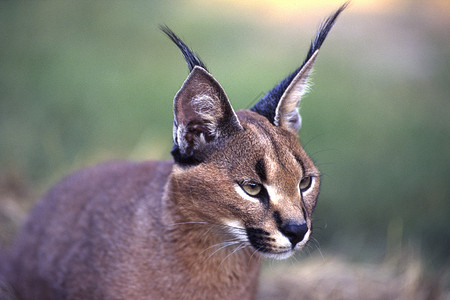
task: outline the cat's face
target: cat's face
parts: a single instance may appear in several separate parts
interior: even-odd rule
[[[288,257],[305,245],[309,239],[311,232],[311,218],[319,191],[320,181],[319,172],[302,148],[294,132],[273,125],[265,118],[251,111],[239,111],[237,115],[243,130],[237,132],[218,145],[205,161],[196,166],[177,169],[173,176],[179,184],[178,188],[184,199],[180,209],[191,221],[205,221],[214,226],[218,226],[235,238],[237,244],[250,246],[265,256],[280,259]]]

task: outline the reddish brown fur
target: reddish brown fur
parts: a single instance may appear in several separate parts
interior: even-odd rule
[[[223,151],[215,153],[208,162],[191,168],[174,167],[172,162],[145,162],[141,163],[119,162],[110,163],[77,172],[56,185],[36,208],[12,251],[11,282],[20,299],[90,299],[172,299],[175,294],[178,299],[249,299],[255,296],[260,256],[248,247],[230,255],[234,247],[219,250],[212,246],[223,240],[228,233],[222,227],[221,218],[240,218],[249,223],[268,222],[270,230],[275,230],[272,219],[264,220],[262,207],[236,198],[231,173],[238,178],[245,175],[246,165],[265,155],[269,146],[254,138],[256,119],[277,141],[279,147],[305,155],[293,134],[273,126],[254,112],[244,111],[239,113],[239,118],[246,130],[224,145]],[[300,176],[298,166],[292,169],[296,178]],[[280,156],[286,165],[292,165],[288,158]],[[290,207],[277,207],[289,214]],[[289,179],[281,184],[288,185]]]
[[[86,169],[69,176],[51,189],[37,205],[9,253],[8,263],[3,265],[0,280],[7,280],[19,299],[255,299],[261,256],[283,259],[302,249],[309,239],[312,228],[311,218],[319,191],[320,174],[297,140],[297,132],[301,124],[297,107],[319,47],[344,5],[326,23],[319,32],[320,42],[293,80],[286,88],[278,104],[274,106],[273,97],[262,97],[257,109],[234,112],[220,84],[202,66],[194,66],[174,100],[174,162],[111,162]]]

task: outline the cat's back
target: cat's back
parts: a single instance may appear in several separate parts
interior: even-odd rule
[[[145,267],[140,263],[132,263],[133,257],[138,261],[141,255],[148,255],[148,245],[161,245],[161,198],[172,168],[172,162],[147,161],[139,163],[121,161],[111,162],[82,170],[68,176],[50,190],[40,201],[31,214],[11,251],[10,270],[14,285],[33,286],[38,285],[53,292],[60,288],[60,297],[66,297],[65,282],[49,282],[47,278],[62,278],[67,281],[83,278],[83,282],[91,282],[91,286],[80,285],[80,291],[70,291],[82,295],[89,290],[91,291],[104,284],[121,287],[120,278],[126,276],[130,279],[138,272],[134,266]],[[92,275],[92,281],[84,280]],[[159,251],[152,249],[156,256]],[[16,290],[27,290],[19,287]],[[139,284],[139,280],[135,280],[135,284]]]

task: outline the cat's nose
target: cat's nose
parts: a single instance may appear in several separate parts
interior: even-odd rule
[[[306,223],[288,222],[287,223],[280,227],[280,231],[288,238],[292,245],[294,248],[296,244],[303,240],[304,237],[308,230]]]

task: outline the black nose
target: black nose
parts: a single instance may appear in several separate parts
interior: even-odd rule
[[[308,230],[306,223],[302,223],[300,224],[296,222],[287,222],[287,223],[281,226],[280,230],[290,241],[293,247],[298,243],[303,240],[304,237]]]

